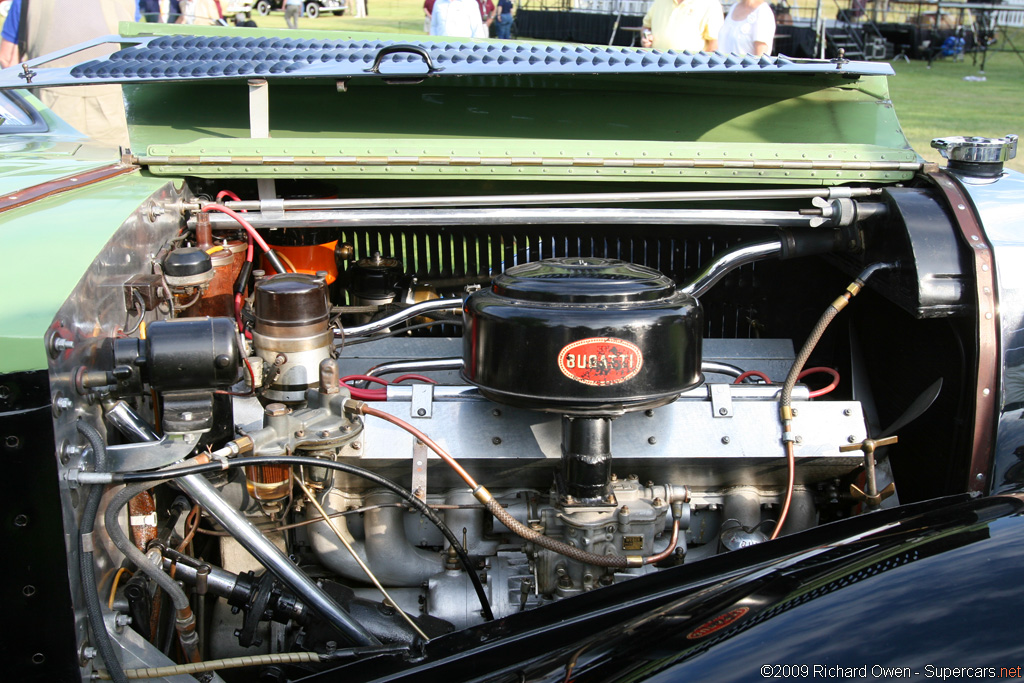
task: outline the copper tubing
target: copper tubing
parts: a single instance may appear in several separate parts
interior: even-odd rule
[[[396,425],[414,436],[435,453],[455,471],[473,491],[481,487],[458,462],[443,449],[419,429],[404,421],[383,411],[374,408],[363,403],[359,409],[361,414],[377,417]]]
[[[795,451],[793,442],[788,441],[784,443],[787,461],[788,479],[785,498],[783,504],[778,520],[770,538],[771,541],[777,538],[787,518],[789,510],[791,506],[795,483]]]
[[[790,369],[780,394],[780,416],[783,432],[783,440],[787,459],[788,479],[785,499],[777,522],[769,540],[777,539],[790,510],[795,483],[795,447],[793,442],[792,429],[793,412],[791,406],[792,393],[799,376],[815,347],[832,321],[863,288],[867,280],[878,270],[891,269],[896,264],[876,263],[867,267],[824,312],[804,344]]]
[[[199,639],[196,630],[196,620],[190,606],[176,611],[175,627],[178,634],[180,643],[186,660],[190,663],[197,663],[203,661],[199,649]]]
[[[565,556],[583,563],[603,567],[637,567],[664,559],[668,555],[664,552],[654,556],[646,561],[640,556],[600,555],[584,551],[535,531],[524,525],[504,509],[490,494],[486,489],[478,484],[455,459],[420,430],[401,419],[369,406],[364,403],[359,403],[359,412],[364,415],[379,417],[405,430],[421,441],[453,469],[473,491],[475,497],[503,524],[511,531],[526,540]],[[673,551],[678,537],[679,522],[677,517],[674,523],[673,535],[668,552]]]
[[[675,550],[678,540],[680,525],[679,517],[675,517],[673,521],[673,526],[671,538],[665,550],[657,554],[644,558],[643,564],[645,565],[657,563],[669,557]]]

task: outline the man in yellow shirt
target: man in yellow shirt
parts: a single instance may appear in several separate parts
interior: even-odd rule
[[[646,30],[642,33],[641,46],[664,50],[716,51],[718,41],[718,34],[724,20],[724,13],[719,0],[655,0],[643,20],[643,26]]]

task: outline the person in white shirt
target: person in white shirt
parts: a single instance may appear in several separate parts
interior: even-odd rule
[[[438,36],[484,38],[488,38],[488,30],[482,21],[479,6],[476,0],[436,0],[431,15],[430,35]]]
[[[763,0],[742,0],[730,8],[719,34],[719,51],[725,53],[759,55],[771,54],[776,27],[775,17],[769,5]]]

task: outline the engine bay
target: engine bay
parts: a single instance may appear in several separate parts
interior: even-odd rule
[[[47,336],[65,529],[77,529],[91,516],[98,530],[81,553],[91,572],[72,571],[73,593],[105,594],[123,657],[142,666],[266,654],[265,680],[282,680],[366,653],[416,648],[417,643],[596,590],[871,510],[961,490],[969,464],[956,457],[973,432],[958,416],[974,389],[973,284],[954,221],[932,187],[705,188],[676,192],[470,192],[456,197],[418,184],[416,195],[375,198],[352,189],[279,182],[273,199],[262,199],[253,182],[167,184],[121,226],[60,311]]]

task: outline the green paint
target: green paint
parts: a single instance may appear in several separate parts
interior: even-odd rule
[[[56,314],[101,250],[124,220],[153,192],[164,184],[165,180],[130,174],[58,195],[0,215],[0,242],[4,245],[5,267],[0,270],[0,332],[0,373],[44,369],[48,366],[43,339]]]

